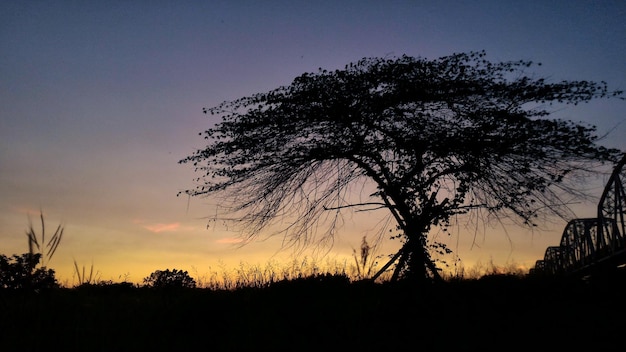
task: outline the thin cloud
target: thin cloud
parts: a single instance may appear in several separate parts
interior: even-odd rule
[[[37,209],[26,207],[22,207],[12,206],[12,208],[15,212],[30,215],[39,215],[42,211],[41,209]]]
[[[166,232],[171,232],[178,231],[180,228],[180,223],[178,222],[174,222],[176,223],[171,223],[167,224],[159,223],[151,225],[143,225],[144,228],[150,231],[155,233]]]

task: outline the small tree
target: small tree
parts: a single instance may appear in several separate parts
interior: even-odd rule
[[[0,254],[0,288],[19,289],[41,289],[57,287],[59,286],[55,277],[55,271],[47,268],[47,265],[56,251],[61,241],[64,229],[60,224],[53,234],[46,240],[45,224],[43,212],[40,212],[41,233],[38,237],[36,233],[32,222],[29,216],[29,226],[26,232],[29,252],[21,255],[13,255],[11,258]]]
[[[622,95],[620,91],[610,92],[605,82],[567,81],[554,83],[526,72],[534,63],[525,61],[489,62],[483,51],[451,55],[433,60],[404,56],[397,58],[367,58],[348,65],[342,70],[306,73],[298,77],[288,86],[223,103],[204,111],[222,120],[202,133],[209,144],[179,162],[193,164],[201,174],[198,187],[183,192],[194,196],[223,195],[221,206],[231,212],[230,218],[240,223],[246,240],[250,240],[272,225],[283,225],[278,232],[290,241],[308,244],[332,238],[339,223],[342,209],[358,207],[360,211],[386,208],[397,224],[403,246],[394,260],[398,260],[396,272],[421,280],[440,277],[429,251],[428,234],[433,226],[448,227],[452,216],[478,210],[495,218],[510,217],[527,226],[534,226],[540,214],[566,216],[569,197],[585,196],[578,188],[580,177],[594,173],[601,162],[620,160],[621,151],[598,146],[594,126],[549,118],[551,104],[578,104],[595,99]],[[373,186],[370,200],[351,202],[349,186],[361,181]],[[316,231],[325,220],[329,221],[324,231]]]
[[[55,273],[53,269],[48,269],[44,267],[37,267],[40,261],[42,255],[39,253],[34,254],[27,253],[20,255],[14,255],[10,258],[4,255],[0,255],[0,288],[5,289],[46,289],[55,288],[59,286],[55,277]]]
[[[158,270],[150,274],[150,276],[143,279],[143,281],[146,286],[154,288],[196,288],[196,283],[194,279],[190,277],[187,271],[184,271],[175,269],[171,270],[167,269],[163,271]]]

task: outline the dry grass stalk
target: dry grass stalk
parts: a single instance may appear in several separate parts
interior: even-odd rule
[[[74,260],[74,264],[75,272],[77,279],[78,283],[77,287],[78,286],[86,284],[88,285],[90,284],[94,284],[98,281],[98,277],[97,272],[94,277],[94,273],[93,262],[91,265],[90,270],[88,276],[85,271],[85,267],[83,264],[82,270],[80,270],[76,261],[77,260]]]
[[[29,215],[29,227],[26,233],[28,240],[29,254],[32,256],[37,253],[41,253],[41,266],[45,268],[56,251],[62,239],[64,228],[59,224],[52,236],[46,244],[45,239],[45,224],[43,212],[40,210],[41,234],[41,240],[38,241],[37,235],[34,229],[32,221]]]

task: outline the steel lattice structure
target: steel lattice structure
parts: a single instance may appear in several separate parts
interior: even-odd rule
[[[624,166],[626,162],[626,154],[616,166],[604,190],[598,205],[597,218],[575,219],[570,221],[565,227],[559,246],[552,246],[547,248],[543,260],[538,260],[530,273],[550,275],[561,274],[588,274],[595,271],[611,268],[626,264],[626,223],[624,214],[626,210],[626,194],[624,182],[626,178],[626,170]]]

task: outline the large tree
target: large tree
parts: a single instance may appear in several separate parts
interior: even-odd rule
[[[448,227],[452,216],[478,210],[485,214],[518,218],[523,224],[533,225],[537,216],[544,212],[560,214],[566,207],[565,195],[578,195],[574,183],[581,174],[593,172],[599,163],[617,160],[622,152],[599,146],[595,126],[549,118],[555,105],[583,103],[595,99],[622,95],[619,91],[609,91],[605,82],[573,81],[551,82],[527,72],[535,64],[526,61],[494,62],[486,60],[484,52],[469,52],[429,60],[421,57],[365,58],[340,70],[304,73],[287,86],[227,102],[203,111],[222,119],[202,133],[209,144],[179,162],[193,164],[200,175],[198,187],[184,192],[194,196],[221,195],[224,204],[244,226],[249,240],[286,215],[294,219],[280,229],[287,239],[309,243],[315,238],[329,239],[334,233],[336,213],[349,207],[359,207],[363,210],[385,207],[395,219],[403,245],[397,266],[404,275],[419,279],[440,278],[427,246],[428,234],[433,226]],[[374,186],[369,199],[351,203],[350,186],[364,179]],[[330,220],[324,231],[318,231],[321,220]]]

